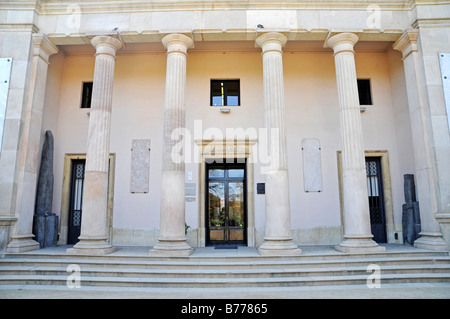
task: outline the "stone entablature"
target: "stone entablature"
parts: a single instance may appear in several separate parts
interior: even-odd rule
[[[360,41],[395,41],[407,29],[413,27],[448,27],[450,23],[446,14],[450,9],[449,1],[415,1],[411,0],[385,1],[304,1],[263,2],[259,1],[234,2],[230,1],[97,1],[82,2],[41,0],[43,1],[15,1],[0,4],[0,10],[4,10],[6,18],[0,25],[0,30],[32,30],[46,34],[56,45],[73,44],[89,44],[89,35],[101,33],[116,33],[112,30],[116,28],[126,43],[144,42],[160,42],[163,37],[170,33],[188,33],[194,41],[241,40],[257,40],[258,25],[262,25],[268,31],[283,32],[289,40],[310,40],[325,41],[330,32],[350,31],[357,33]]]

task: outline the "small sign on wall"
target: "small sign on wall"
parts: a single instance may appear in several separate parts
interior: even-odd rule
[[[185,183],[185,192],[186,200],[187,202],[191,202],[195,201],[196,195],[196,183]]]
[[[149,193],[149,179],[150,157],[150,139],[136,139],[132,140],[131,159],[130,184],[130,193]]]
[[[257,194],[265,194],[265,183],[257,183]]]
[[[185,196],[196,196],[196,184],[194,183],[185,183]]]

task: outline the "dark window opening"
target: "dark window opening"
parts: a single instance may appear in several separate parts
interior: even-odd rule
[[[91,107],[92,91],[93,86],[93,82],[83,82],[82,97],[81,108],[89,108]]]
[[[370,80],[368,79],[358,79],[357,82],[358,87],[359,101],[360,105],[372,105],[371,89]]]
[[[240,106],[240,80],[211,80],[211,97],[210,106]]]

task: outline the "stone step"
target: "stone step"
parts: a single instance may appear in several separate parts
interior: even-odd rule
[[[208,259],[197,261],[186,259],[173,260],[163,261],[150,259],[144,260],[123,257],[120,259],[107,259],[103,258],[81,259],[74,256],[70,259],[57,256],[41,256],[41,258],[27,258],[14,258],[0,259],[0,266],[19,266],[26,265],[30,267],[58,266],[65,267],[71,264],[76,264],[83,268],[88,267],[94,267],[99,264],[104,268],[117,268],[156,269],[183,269],[187,267],[207,270],[225,267],[228,269],[235,269],[248,268],[259,269],[274,268],[323,267],[329,268],[333,267],[366,266],[372,264],[382,265],[417,264],[427,265],[432,264],[450,264],[450,256],[429,256],[397,257],[393,256],[387,257],[353,259],[330,259],[324,260],[320,259],[274,260],[265,260],[245,261],[238,258],[230,258],[226,261],[212,261]]]
[[[21,258],[37,259],[50,257],[63,259],[94,260],[121,260],[125,258],[128,260],[148,262],[184,261],[193,262],[219,262],[240,261],[245,262],[249,261],[253,262],[264,261],[303,261],[312,260],[363,259],[389,257],[449,256],[449,251],[435,251],[416,249],[408,246],[396,245],[401,247],[386,251],[387,252],[352,254],[347,254],[336,251],[328,246],[320,247],[317,252],[309,253],[304,253],[298,256],[261,256],[255,248],[246,247],[241,249],[225,250],[215,250],[212,248],[197,248],[192,256],[186,257],[150,257],[148,253],[149,248],[139,247],[119,247],[119,250],[110,254],[103,256],[94,256],[86,255],[76,256],[66,254],[66,249],[72,246],[60,246],[52,248],[47,248],[35,251],[22,253],[7,253],[4,257],[8,259]],[[309,249],[314,250],[314,248]]]
[[[276,256],[250,256],[246,255],[214,256],[215,255],[207,256],[173,257],[128,256],[116,255],[95,256],[83,255],[79,256],[75,255],[59,254],[41,254],[37,253],[33,254],[9,253],[4,257],[7,259],[25,258],[30,259],[40,259],[49,257],[62,259],[97,260],[114,261],[126,259],[135,261],[150,262],[154,261],[159,262],[175,262],[179,261],[198,262],[219,262],[240,261],[245,262],[272,261],[276,262],[281,261],[336,260],[367,259],[374,258],[407,257],[436,257],[441,256],[446,257],[450,256],[448,252],[418,252],[416,253],[385,253],[363,254],[349,254],[311,255],[289,256],[282,257]]]
[[[89,256],[67,255],[64,247],[23,253],[9,254],[0,260],[0,286],[13,285],[67,285],[67,280],[72,274],[68,266],[74,264],[80,267],[80,278],[83,286],[126,287],[190,287],[194,288],[211,287],[267,287],[288,286],[365,284],[372,272],[367,270],[369,265],[374,264],[380,267],[380,274],[382,282],[401,283],[450,282],[450,257],[448,252],[439,252],[420,250],[409,247],[391,246],[386,253],[360,254],[346,254],[334,251],[331,247],[318,247],[306,249],[304,255],[293,257],[261,257],[255,249],[240,249],[233,251],[216,251],[212,249],[199,249],[191,257],[174,257],[170,258],[150,257],[146,248],[134,248],[120,249],[116,252],[105,256]]]
[[[368,276],[371,273],[366,266],[340,267],[324,268],[326,267],[312,268],[281,268],[283,267],[260,269],[252,268],[232,269],[221,267],[207,270],[197,268],[175,269],[135,269],[131,268],[119,269],[105,268],[98,264],[97,267],[86,267],[80,268],[80,275],[90,277],[125,277],[148,278],[202,278],[206,277],[213,278],[243,278],[260,277],[305,277],[324,276],[331,275],[335,276],[350,275],[364,275]],[[65,267],[51,266],[0,266],[0,275],[4,276],[13,275],[48,275],[69,276],[72,272]],[[383,275],[388,274],[427,273],[445,273],[450,274],[450,264],[440,264],[438,265],[406,265],[384,266],[380,267],[380,271]]]
[[[341,276],[294,277],[241,278],[146,278],[124,277],[82,277],[81,285],[85,286],[128,287],[163,287],[168,288],[172,287],[185,288],[239,287],[284,287],[291,286],[346,285],[367,284],[368,280],[368,275],[345,275]],[[450,282],[450,274],[432,273],[413,273],[409,274],[390,274],[382,275],[380,279],[380,284],[397,283],[427,283],[440,282],[438,283]],[[67,285],[67,276],[21,275],[7,275],[0,278],[3,285]]]

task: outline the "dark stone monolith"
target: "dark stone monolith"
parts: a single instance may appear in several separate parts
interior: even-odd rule
[[[41,248],[55,246],[57,241],[58,221],[58,216],[52,213],[53,183],[53,155],[54,143],[51,131],[46,131],[45,136],[45,140],[43,145],[40,169],[37,189],[35,211],[33,227],[35,238],[39,243]]]
[[[42,151],[42,156],[37,189],[36,204],[36,210],[35,214],[38,216],[42,216],[51,213],[52,207],[53,185],[53,150],[54,146],[53,137],[51,131],[46,131],[45,135],[45,139]]]
[[[416,200],[415,186],[414,181],[414,175],[410,174],[406,174],[404,177],[404,186],[405,204],[402,205],[402,216],[403,238],[405,244],[413,245],[414,241],[419,238],[419,234],[421,230],[419,204]]]

